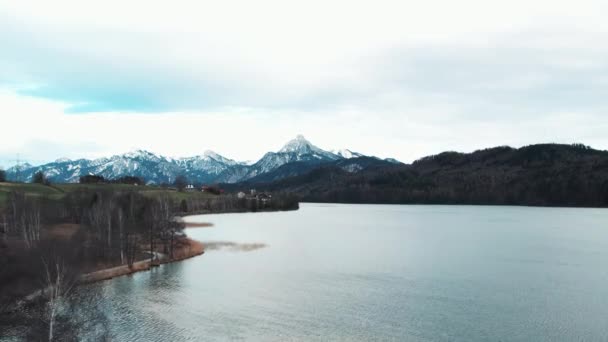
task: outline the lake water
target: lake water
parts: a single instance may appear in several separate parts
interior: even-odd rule
[[[475,206],[409,206],[302,204],[300,211],[271,213],[206,215],[187,218],[191,222],[212,222],[215,227],[188,229],[187,234],[200,241],[237,243],[209,251],[205,255],[145,272],[81,288],[82,293],[97,294],[110,320],[114,339],[120,341],[170,341],[239,340],[277,341],[301,340],[490,341],[608,341],[608,210]]]

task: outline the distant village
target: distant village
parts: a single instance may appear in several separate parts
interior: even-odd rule
[[[255,189],[251,189],[248,193],[241,191],[237,193],[237,198],[239,199],[256,200],[264,204],[270,203],[272,199],[272,195],[266,192],[259,192]],[[210,186],[205,186],[197,187],[192,184],[188,184],[184,190],[188,192],[196,192],[198,191],[210,193],[218,195],[219,194],[223,194],[224,190],[216,187]]]
[[[249,194],[247,194],[243,192],[239,192],[236,196],[240,199],[254,199],[259,201],[263,203],[267,203],[271,201],[272,197],[273,196],[269,194],[264,192],[258,193],[255,189],[251,189]]]

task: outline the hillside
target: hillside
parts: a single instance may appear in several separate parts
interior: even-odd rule
[[[74,193],[95,192],[134,192],[142,194],[145,198],[157,198],[163,196],[170,198],[175,201],[188,200],[202,200],[219,198],[218,196],[208,193],[198,191],[196,192],[179,192],[175,190],[153,186],[138,186],[127,184],[54,184],[49,186],[40,184],[26,183],[6,183],[0,182],[0,212],[11,192],[19,192],[31,197],[37,197],[41,199],[62,200],[67,196]]]
[[[255,186],[260,189],[291,191],[298,194],[303,201],[350,203],[400,203],[457,204],[519,205],[608,207],[608,152],[596,150],[580,145],[539,144],[520,148],[498,147],[467,153],[447,152],[423,158],[409,165],[391,165],[364,169],[356,173],[349,172],[335,164],[322,165],[302,174],[272,182],[260,182],[256,184],[243,184],[242,188]]]

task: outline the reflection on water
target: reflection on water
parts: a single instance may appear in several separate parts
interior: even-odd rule
[[[111,324],[113,339],[120,341],[190,341],[235,339],[269,341],[299,340],[524,341],[608,340],[608,292],[608,214],[607,210],[504,207],[441,206],[320,205],[305,204],[297,212],[209,215],[188,220],[214,223],[214,229],[190,229],[187,234],[202,241],[216,241],[216,247],[225,250],[260,242],[272,247],[255,249],[252,253],[207,253],[202,256],[133,275],[80,288],[81,295],[94,296],[103,307]]]

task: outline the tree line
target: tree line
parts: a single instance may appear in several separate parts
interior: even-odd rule
[[[165,194],[151,198],[135,192],[93,191],[82,190],[68,193],[60,200],[28,195],[20,192],[13,192],[9,194],[5,207],[0,213],[0,262],[4,265],[0,269],[0,340],[4,331],[29,340],[69,340],[77,334],[78,327],[73,324],[75,318],[70,316],[70,293],[80,275],[95,270],[101,265],[108,267],[122,265],[132,266],[135,261],[150,258],[164,252],[171,259],[176,241],[176,235],[184,228],[182,224],[173,218],[178,209],[175,201]],[[64,226],[78,227],[71,237],[55,236],[56,230],[60,233]],[[39,292],[35,301],[26,305],[15,307],[15,303],[27,296]]]
[[[100,175],[86,175],[79,177],[79,184],[120,184],[141,185],[145,185],[145,181],[142,178],[134,176],[125,176],[113,179],[107,179]]]
[[[581,144],[568,145],[542,144],[519,148],[499,147],[481,150],[469,153],[446,152],[421,159],[410,165],[401,165],[351,172],[335,167],[319,167],[303,175],[254,186],[274,191],[281,190],[297,194],[301,201],[351,203],[435,204],[527,205],[538,206],[567,206],[608,207],[608,152],[595,150]]]
[[[160,257],[172,259],[177,248],[183,245],[183,223],[176,216],[197,213],[241,212],[298,209],[298,199],[291,195],[278,193],[268,202],[245,199],[232,194],[209,196],[203,193],[181,194],[170,190],[148,191],[119,190],[114,186],[89,188],[85,187],[64,193],[61,198],[32,194],[16,191],[9,193],[4,205],[0,207],[0,303],[0,338],[10,335],[32,340],[77,340],[78,331],[92,322],[81,322],[69,316],[82,308],[78,308],[71,296],[80,276],[99,269],[124,265],[131,267],[139,260],[155,261]],[[14,304],[27,296],[35,293],[39,294],[34,301],[16,308]],[[93,318],[100,322],[104,321],[103,315],[91,306]]]
[[[233,194],[228,194],[216,197],[204,196],[192,196],[182,199],[179,206],[180,213],[185,214],[197,214],[218,213],[241,212],[276,211],[291,210],[295,210],[299,208],[299,198],[294,194],[286,192],[277,192],[272,194],[272,200],[268,201],[262,201],[250,198],[240,198]]]

